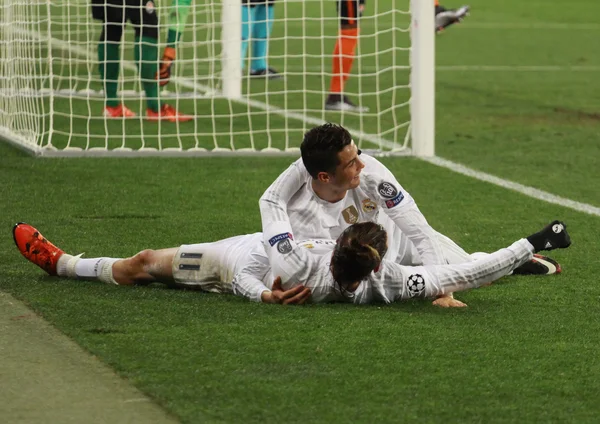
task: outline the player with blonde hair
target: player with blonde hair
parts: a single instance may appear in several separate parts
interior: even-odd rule
[[[235,293],[256,301],[268,303],[300,304],[308,301],[316,303],[340,301],[360,304],[378,302],[389,303],[415,297],[432,297],[479,286],[502,277],[533,257],[536,251],[569,247],[570,239],[563,222],[555,221],[541,231],[506,248],[467,263],[452,265],[409,267],[383,259],[387,249],[387,235],[382,226],[371,222],[350,225],[336,241],[315,240],[296,243],[286,222],[274,222],[269,228],[269,244],[263,248],[261,233],[234,237],[215,242],[181,246],[177,248],[142,251],[130,258],[122,259],[104,257],[87,259],[67,254],[44,238],[36,228],[20,222],[13,229],[14,242],[22,255],[51,275],[68,278],[89,279],[120,285],[147,284],[156,281],[179,287],[218,293]]]

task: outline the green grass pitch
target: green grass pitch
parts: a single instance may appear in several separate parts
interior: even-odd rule
[[[288,158],[68,159],[34,159],[0,143],[0,229],[0,288],[20,299],[186,423],[209,422],[513,423],[550,422],[596,423],[600,412],[600,365],[597,360],[600,337],[598,269],[600,218],[553,205],[445,170],[412,158],[389,158],[383,160],[412,195],[432,225],[470,251],[487,251],[505,246],[557,217],[567,222],[574,246],[552,254],[564,267],[563,275],[548,277],[508,277],[490,287],[456,295],[470,306],[464,310],[439,310],[425,300],[385,306],[316,305],[290,308],[252,303],[233,297],[156,288],[126,288],[52,278],[25,261],[13,246],[10,227],[19,220],[34,224],[51,240],[71,253],[85,252],[86,256],[127,257],[142,249],[213,240],[261,230],[257,201],[264,190],[292,159]],[[440,156],[507,179],[600,207],[599,124],[600,57],[592,50],[600,36],[600,6],[593,0],[567,2],[474,0],[468,21],[437,37],[437,152]]]

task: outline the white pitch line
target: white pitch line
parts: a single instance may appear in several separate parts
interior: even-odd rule
[[[439,157],[422,158],[422,160],[458,173],[467,176],[505,188],[549,203],[566,207],[581,212],[596,216],[600,216],[600,208],[592,205],[576,201],[549,193],[538,189],[491,175]]]
[[[533,198],[581,212],[600,217],[600,208],[592,205],[565,198],[528,186],[501,178],[496,176],[472,169],[464,165],[438,157],[431,158],[418,158],[424,161],[460,174],[499,186],[525,195]],[[324,122],[320,119],[297,113],[289,112],[283,109],[267,105],[261,102],[243,98],[238,101],[260,109],[309,124],[318,125]],[[361,132],[353,129],[347,128],[353,134],[369,142],[389,148],[397,146],[397,144],[378,136]],[[50,41],[62,49],[69,50],[93,59],[93,55],[87,50],[53,38]],[[206,87],[177,77],[177,83],[192,89],[206,89]],[[45,39],[40,34],[27,31],[28,35],[38,39]],[[137,69],[133,63],[126,63],[126,68]]]
[[[524,22],[520,23],[516,22],[477,22],[468,17],[461,26],[460,28],[470,29],[535,29],[558,30],[600,30],[600,25],[593,23],[576,23],[542,22]]]
[[[577,72],[596,72],[600,71],[600,66],[588,65],[589,66],[581,65],[441,65],[436,67],[436,71],[473,71],[496,72]]]
[[[600,72],[600,65],[436,65],[436,72],[459,72],[470,71],[493,72]],[[311,72],[320,76],[331,76],[331,70],[318,66],[309,66],[303,67],[288,65],[283,71],[283,75],[290,74],[304,75],[307,72]],[[73,46],[69,45],[68,49],[84,57],[80,58],[69,58],[70,61],[87,64],[91,56],[89,51],[79,46]],[[376,73],[381,68],[371,65],[361,65],[358,66],[363,71]],[[410,71],[410,66],[395,65],[387,67],[389,70],[400,71]],[[208,65],[203,66],[196,64],[195,69],[209,71],[213,68]],[[185,86],[187,79],[178,79],[180,84]],[[126,69],[136,70],[130,66],[125,65]],[[204,91],[208,90],[208,87],[202,85]],[[189,59],[181,62],[192,62]]]

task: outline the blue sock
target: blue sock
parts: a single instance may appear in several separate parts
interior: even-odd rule
[[[253,71],[257,71],[267,69],[267,63],[266,61],[268,52],[269,38],[272,30],[274,14],[274,5],[261,5],[255,6],[256,12],[253,30],[252,57],[251,68]]]
[[[241,50],[242,70],[245,70],[245,65],[249,39],[253,24],[254,19],[254,15],[256,15],[256,7],[243,6],[241,7],[242,15],[242,39]]]

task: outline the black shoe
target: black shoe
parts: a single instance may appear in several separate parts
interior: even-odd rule
[[[533,246],[536,253],[542,250],[552,250],[560,248],[566,248],[570,246],[571,242],[570,236],[566,230],[566,224],[560,221],[555,220],[539,232],[527,237],[527,239]]]
[[[282,75],[274,69],[272,68],[265,68],[267,69],[255,70],[251,70],[249,74],[250,77],[262,77],[274,80],[275,79],[281,79]]]
[[[325,104],[325,110],[340,111],[365,112],[369,111],[369,107],[355,105],[346,95],[336,94],[329,94],[329,95]]]
[[[447,9],[442,6],[436,6],[435,11],[435,27],[436,33],[451,25],[457,23],[461,22],[469,13],[470,7],[465,5],[457,9]]]
[[[538,254],[534,254],[534,258],[514,270],[512,274],[519,275],[545,275],[558,274],[562,272],[562,269],[559,263],[552,259],[546,256],[543,256]]]

